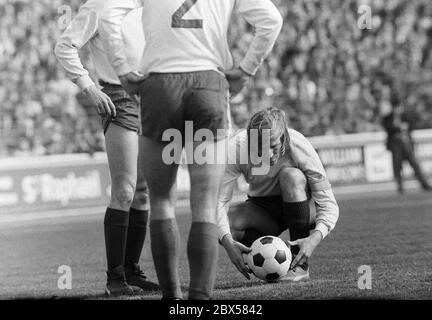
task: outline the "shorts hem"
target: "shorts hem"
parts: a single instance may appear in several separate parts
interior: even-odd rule
[[[131,127],[118,122],[114,122],[110,121],[105,125],[104,126],[104,134],[105,136],[108,130],[111,125],[115,125],[122,128],[136,133],[139,134],[140,131],[139,128],[131,128]]]

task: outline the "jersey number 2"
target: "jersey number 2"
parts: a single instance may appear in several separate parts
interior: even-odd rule
[[[196,4],[198,0],[186,0],[179,9],[178,8],[172,17],[172,28],[187,28],[202,29],[203,27],[203,20],[201,19],[183,19],[184,15]]]

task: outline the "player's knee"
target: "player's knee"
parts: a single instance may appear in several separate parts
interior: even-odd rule
[[[237,218],[233,218],[230,222],[230,226],[232,229],[240,231],[246,229],[245,226],[244,220]]]
[[[134,198],[133,197],[132,207],[138,209],[144,210],[148,210],[150,203],[148,194],[137,193],[136,191]]]
[[[292,202],[303,201],[307,199],[308,197],[306,190],[307,190],[307,180],[305,176],[301,170],[294,168],[283,168],[279,174],[280,185],[284,201]]]
[[[143,182],[138,182],[136,187],[135,194],[135,199],[141,199],[148,200],[149,196],[149,192],[148,187],[146,182],[145,181]]]
[[[140,208],[143,210],[148,210],[150,206],[150,201],[148,193],[139,193],[138,190],[135,193],[135,195],[132,203],[132,207],[135,208]]]
[[[240,231],[246,229],[246,225],[245,220],[242,216],[241,214],[237,214],[236,209],[237,208],[233,208],[228,214],[229,221],[230,227],[231,229]]]
[[[135,192],[135,184],[131,182],[125,181],[122,182],[117,184],[113,182],[112,199],[111,201],[113,205],[118,207],[123,210],[129,210],[130,207],[134,198]]]
[[[291,189],[307,190],[306,189],[307,181],[306,177],[302,171],[296,168],[282,168],[279,174],[279,178],[281,186],[285,186]]]

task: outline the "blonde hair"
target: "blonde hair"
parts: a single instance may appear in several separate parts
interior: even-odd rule
[[[248,138],[250,138],[250,132],[252,129],[257,130],[260,137],[262,136],[262,130],[269,129],[274,132],[277,131],[280,135],[282,140],[281,155],[284,155],[289,145],[290,139],[288,129],[288,121],[285,112],[278,108],[273,107],[260,111],[253,115],[249,123],[247,128]]]

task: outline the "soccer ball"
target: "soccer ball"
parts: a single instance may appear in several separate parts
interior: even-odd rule
[[[272,236],[265,236],[255,240],[251,247],[251,252],[245,256],[245,262],[256,277],[267,282],[275,282],[283,276],[286,275],[290,267],[292,257],[290,249],[287,246],[280,238]]]

